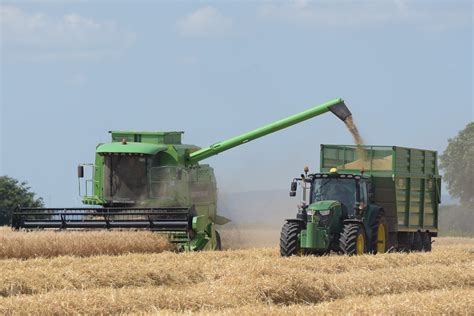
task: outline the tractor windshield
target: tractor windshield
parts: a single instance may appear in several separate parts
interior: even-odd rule
[[[354,179],[334,178],[318,178],[313,180],[311,188],[311,203],[328,200],[335,200],[340,202],[346,209],[348,211],[355,207],[356,197],[356,184]]]

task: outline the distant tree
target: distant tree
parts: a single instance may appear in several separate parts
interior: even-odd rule
[[[455,138],[449,140],[448,146],[440,158],[441,160],[440,168],[444,171],[444,179],[447,183],[449,193],[454,197],[459,198],[462,205],[470,207],[474,206],[474,122],[470,122]]]
[[[0,176],[0,225],[8,225],[10,221],[11,213],[12,210],[19,205],[26,207],[43,207],[44,205],[43,199],[41,197],[37,198],[35,197],[35,193],[31,192],[29,187],[26,182],[20,182],[13,178],[6,176]]]

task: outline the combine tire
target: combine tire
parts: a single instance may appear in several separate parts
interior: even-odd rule
[[[422,247],[423,247],[422,251],[429,252],[431,252],[432,248],[431,241],[431,237],[429,233],[427,232],[423,232],[422,234],[421,232],[422,238]]]
[[[387,244],[388,234],[386,222],[385,217],[383,211],[379,211],[373,224],[371,228],[372,232],[371,241],[371,252],[375,254],[380,253],[385,253],[387,250]]]
[[[216,243],[215,250],[219,251],[222,250],[221,238],[219,233],[216,229],[215,233],[216,237]]]
[[[298,238],[298,235],[301,231],[299,223],[290,222],[286,222],[282,228],[280,240],[280,253],[282,257],[287,257],[300,254],[300,246]]]
[[[339,240],[340,248],[343,253],[349,255],[361,255],[366,252],[367,248],[366,236],[364,228],[361,224],[353,223],[345,224]]]

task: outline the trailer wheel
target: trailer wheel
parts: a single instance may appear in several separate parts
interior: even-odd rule
[[[388,234],[385,216],[383,211],[379,211],[373,224],[371,228],[372,232],[371,241],[371,252],[375,254],[380,253],[385,253],[387,250],[387,246]]]
[[[300,247],[299,243],[298,236],[301,230],[299,223],[290,222],[286,222],[282,228],[280,240],[280,254],[284,257],[288,257],[294,255],[300,254]]]
[[[412,251],[416,251],[419,252],[423,250],[423,244],[422,233],[418,231],[414,233],[412,247]]]
[[[367,245],[366,236],[364,228],[361,224],[353,223],[345,224],[339,240],[340,248],[343,253],[349,255],[360,255],[364,254],[367,250]]]
[[[215,250],[219,251],[222,250],[221,238],[219,233],[216,229],[215,233],[216,237],[216,245]]]
[[[422,251],[429,252],[431,252],[432,248],[431,241],[431,237],[429,233],[430,232],[423,232],[422,234],[421,232],[422,238],[422,247],[423,247]]]

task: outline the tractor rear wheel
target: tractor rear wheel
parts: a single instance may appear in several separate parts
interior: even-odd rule
[[[282,257],[287,257],[300,254],[300,246],[298,238],[298,234],[300,233],[301,229],[299,223],[290,222],[286,222],[283,226],[281,231],[280,244],[280,253]]]
[[[365,253],[367,249],[366,234],[363,225],[355,223],[349,223],[345,224],[339,240],[340,248],[343,253],[349,255],[361,255]]]
[[[371,252],[375,254],[378,253],[385,253],[387,250],[387,244],[388,234],[385,216],[383,211],[379,211],[373,224],[371,228],[372,232],[371,239]]]

